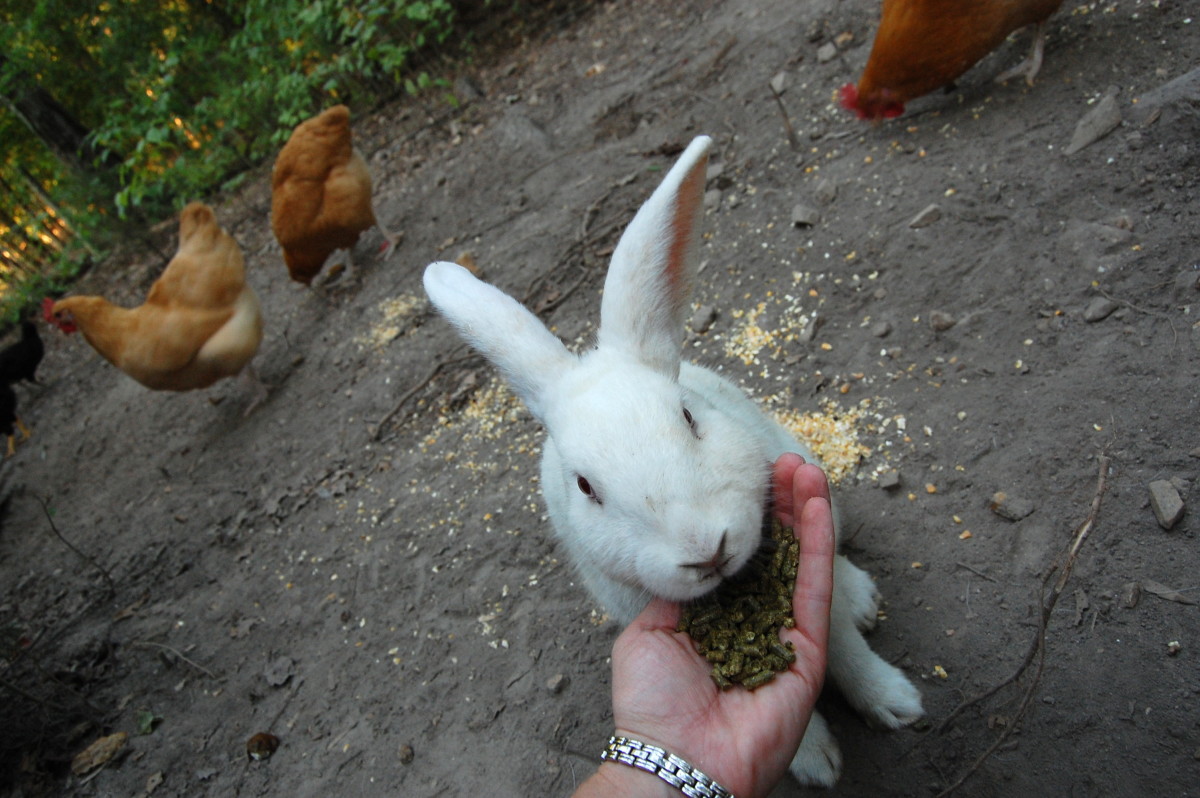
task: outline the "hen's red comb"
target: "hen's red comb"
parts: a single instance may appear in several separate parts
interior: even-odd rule
[[[839,94],[840,103],[843,108],[853,112],[860,118],[866,118],[866,115],[861,108],[859,104],[859,98],[856,85],[852,83],[847,83],[840,89]]]
[[[50,297],[45,297],[42,302],[43,314],[45,321],[59,328],[60,331],[66,334],[71,334],[77,331],[78,328],[73,319],[69,318],[60,319],[55,316],[53,312],[53,308],[56,303],[54,299]]]

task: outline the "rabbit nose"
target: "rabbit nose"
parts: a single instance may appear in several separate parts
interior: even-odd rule
[[[683,568],[711,572],[711,574],[706,574],[705,577],[712,575],[719,575],[722,569],[728,562],[730,558],[726,553],[727,532],[723,532],[721,537],[715,555],[709,559],[701,562],[685,563],[680,566]]]

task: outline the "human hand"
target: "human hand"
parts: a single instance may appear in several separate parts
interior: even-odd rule
[[[766,795],[786,771],[803,735],[824,679],[835,542],[828,487],[823,471],[794,454],[785,454],[775,463],[773,476],[775,513],[784,525],[793,527],[799,542],[800,558],[793,601],[794,629],[780,631],[780,638],[795,645],[796,661],[772,682],[752,692],[738,688],[721,692],[709,676],[711,666],[697,653],[689,636],[675,631],[680,611],[678,604],[656,599],[624,630],[613,646],[613,699],[616,733],[660,747],[686,760],[740,798]],[[630,784],[631,779],[648,777],[624,765],[610,763],[604,776]],[[642,781],[638,794],[654,792],[658,788]]]

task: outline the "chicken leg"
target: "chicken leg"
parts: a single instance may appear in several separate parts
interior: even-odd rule
[[[1046,27],[1048,21],[1044,21],[1035,25],[1034,38],[1030,52],[1026,59],[1014,67],[999,74],[994,80],[998,83],[1004,83],[1013,78],[1023,76],[1027,85],[1032,86],[1036,75],[1040,70],[1043,60]]]

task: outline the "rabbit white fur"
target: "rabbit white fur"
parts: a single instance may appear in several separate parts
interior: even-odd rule
[[[697,137],[626,229],[614,251],[604,290],[597,347],[579,357],[569,351],[531,311],[455,264],[440,262],[427,267],[423,283],[432,302],[473,346],[495,364],[547,431],[541,471],[542,488],[554,528],[594,598],[616,619],[627,624],[653,595],[680,602],[699,597],[744,566],[759,547],[772,463],[784,452],[795,451],[814,463],[812,454],[758,408],[738,387],[712,371],[680,360],[694,274],[710,138]],[[904,675],[870,650],[860,631],[874,625],[879,597],[870,576],[840,556],[836,558],[828,670],[849,701],[872,722],[892,729],[910,723],[922,715],[919,693]],[[833,785],[840,772],[840,754],[825,722],[815,713],[790,770],[803,784]]]

